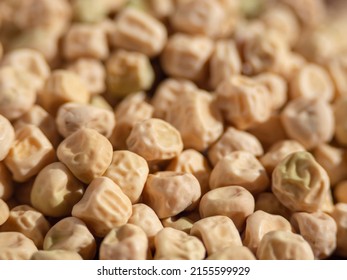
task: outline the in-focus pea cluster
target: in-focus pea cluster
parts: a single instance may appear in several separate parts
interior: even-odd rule
[[[254,260],[347,258],[347,36],[347,4],[342,0],[22,0],[0,0],[0,259],[102,259],[144,259],[229,259]]]

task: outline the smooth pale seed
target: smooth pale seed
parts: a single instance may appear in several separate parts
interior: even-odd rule
[[[313,99],[320,98],[326,101],[331,101],[334,96],[334,86],[333,82],[328,73],[324,68],[316,64],[311,64],[309,63],[299,70],[299,71],[290,82],[289,86],[290,88],[290,95],[292,99],[300,97],[304,97]]]

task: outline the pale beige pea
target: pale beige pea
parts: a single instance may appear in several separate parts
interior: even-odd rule
[[[161,65],[165,72],[172,77],[188,79],[197,82],[202,81],[207,77],[208,63],[209,59],[213,51],[213,42],[206,37],[200,36],[193,36],[177,33],[170,37],[161,55]]]
[[[223,132],[223,124],[222,117],[217,105],[216,100],[210,93],[202,90],[194,90],[189,92],[185,92],[181,94],[179,99],[169,108],[166,119],[170,123],[180,132],[185,149],[192,148],[199,151],[203,151],[209,147],[212,143],[216,141]],[[187,120],[189,117],[189,123]]]
[[[25,70],[17,68],[13,66],[5,66],[0,68],[0,114],[7,118],[8,120],[12,121],[18,118],[28,111],[34,104],[36,100],[36,92],[35,86],[33,82],[31,74],[28,74]]]
[[[72,251],[77,253],[84,259],[93,259],[95,255],[96,251],[96,243],[94,237],[88,229],[85,223],[81,220],[77,218],[73,217],[68,217],[61,220],[54,225],[47,233],[44,240],[43,249],[51,251],[60,250],[65,250]]]
[[[0,162],[0,199],[6,201],[10,199],[14,191],[14,186],[11,173],[3,162]]]
[[[164,218],[177,215],[178,214],[185,210],[191,210],[197,206],[197,203],[201,195],[201,190],[199,182],[192,174],[180,172],[164,171],[149,175],[143,192],[143,201],[155,211],[159,218]]]
[[[65,58],[69,60],[73,60],[84,57],[89,58],[93,58],[103,60],[107,58],[109,54],[109,52],[106,34],[104,33],[102,29],[95,25],[79,23],[76,23],[71,25],[64,38],[63,45],[63,53]]]
[[[119,49],[109,56],[106,62],[106,77],[107,89],[110,95],[116,97],[123,97],[127,95],[138,91],[151,89],[154,79],[154,71],[148,57],[141,53]]]
[[[109,178],[116,183],[129,198],[133,204],[138,202],[142,193],[145,184],[149,173],[149,168],[147,163],[145,159],[138,155],[129,151],[124,150],[122,151],[114,151],[113,153],[112,162],[103,175],[104,176]]]
[[[0,226],[4,224],[7,220],[9,218],[10,212],[9,208],[5,201],[0,198]]]
[[[154,109],[153,116],[160,119],[167,120],[168,110],[179,100],[180,96],[186,92],[189,92],[197,89],[196,85],[189,80],[181,79],[168,78],[159,84],[152,99],[151,98],[151,103]]]
[[[106,236],[101,243],[100,247],[99,258],[101,260],[146,260],[148,248],[148,239],[146,234],[141,227],[131,224],[126,224],[122,226],[112,229]]]
[[[258,259],[263,260],[313,260],[314,256],[313,252],[309,244],[301,235],[297,234],[287,231],[280,231],[272,231],[265,234],[260,243],[258,247],[256,255]]]
[[[215,216],[204,218],[194,223],[191,229],[190,234],[199,238],[203,243],[206,249],[208,256],[223,249],[234,245],[238,246],[242,246],[241,238],[237,229],[235,225],[231,219],[225,216],[219,216]]]
[[[24,49],[17,49],[10,52],[6,54],[1,63],[1,66],[10,66],[15,67],[24,71],[31,75],[33,85],[36,90],[40,90],[43,86],[46,80],[50,74],[50,68],[42,54],[38,51],[30,49],[22,48]]]
[[[132,129],[136,123],[146,120],[151,118],[153,114],[153,106],[149,104],[146,100],[146,94],[143,92],[138,92],[129,95],[122,100],[115,110],[115,116],[117,122],[111,137],[110,140],[112,144],[116,150],[123,150],[127,149],[126,141],[131,132]]]
[[[315,212],[322,209],[327,198],[330,192],[330,185],[329,178],[326,171],[319,165],[311,154],[307,152],[296,152],[289,155],[280,162],[275,168],[272,174],[272,191],[282,204],[293,211]]]
[[[167,122],[156,118],[152,118],[135,124],[126,142],[129,150],[140,155],[148,161],[155,161],[171,159],[177,156],[182,152],[183,148],[183,144],[181,136],[177,129]]]
[[[292,232],[292,227],[289,221],[282,216],[270,214],[260,210],[253,212],[247,219],[246,222],[246,226],[243,235],[244,235],[243,240],[243,245],[246,246],[255,254],[260,243],[265,234],[272,231],[278,230]]]
[[[277,142],[273,145],[270,148],[260,159],[260,161],[266,169],[267,170],[269,174],[271,174],[276,165],[287,156],[292,153],[301,151],[305,151],[305,148],[298,142],[294,140],[284,140]]]
[[[252,154],[257,157],[262,155],[264,153],[263,148],[261,144],[257,138],[251,134],[245,131],[238,130],[232,127],[228,127],[219,139],[209,148],[208,153],[208,157],[213,166],[214,166],[225,156],[232,152],[237,151],[246,151]]]
[[[85,183],[90,183],[93,179],[102,175],[110,165],[112,160],[113,149],[111,144],[106,137],[97,132],[96,130],[88,128],[81,128],[63,140],[58,147],[57,152],[57,156],[60,161],[63,162],[78,179]]]
[[[336,247],[337,226],[333,218],[328,215],[328,214],[320,212],[308,213],[302,212],[298,212],[293,214],[290,220],[297,233],[299,233],[310,245],[313,251],[314,255],[316,259],[324,259],[332,255]]]
[[[150,248],[154,248],[154,238],[157,233],[162,229],[163,229],[163,226],[157,215],[152,208],[151,208],[145,204],[141,203],[137,203],[132,206],[132,214],[128,221],[129,224],[133,224],[138,226],[143,229],[147,236]]]
[[[343,148],[337,147],[327,144],[321,144],[315,148],[312,152],[317,162],[325,169],[329,176],[331,185],[333,186],[343,180],[347,179],[347,161],[346,152]]]
[[[244,151],[235,151],[228,154],[220,160],[218,162],[211,172],[210,181],[210,188],[214,189],[226,186],[234,185],[238,185],[243,187],[249,191],[254,194],[259,193],[267,189],[270,184],[268,176],[266,170],[256,157],[252,154],[248,152]]]
[[[8,119],[1,115],[0,116],[0,128],[1,132],[0,139],[0,161],[1,161],[6,157],[10,150],[14,142],[15,138],[15,134],[14,129],[12,125]]]
[[[206,251],[204,246],[202,242],[196,237],[188,234],[182,231],[173,228],[167,227],[157,233],[155,237],[155,252],[154,259],[159,260],[201,260],[205,258]]]
[[[24,114],[14,123],[14,127],[16,131],[27,124],[31,124],[37,126],[45,135],[55,148],[56,148],[61,140],[57,129],[54,118],[45,110],[40,106],[35,104],[29,111]]]
[[[55,159],[55,151],[51,143],[39,128],[28,123],[16,131],[16,137],[13,145],[4,161],[6,165],[12,173],[14,181],[23,182],[35,175],[46,165],[52,163]]]
[[[62,136],[66,138],[78,130],[82,128],[87,128],[94,129],[101,134],[107,138],[109,138],[111,135],[116,123],[115,117],[113,113],[106,109],[99,108],[91,105],[82,104],[69,102],[70,103],[66,103],[60,107],[57,113],[56,120],[57,129]]]
[[[50,225],[42,213],[31,207],[26,205],[22,205],[14,207],[10,210],[9,216],[5,223],[0,227],[0,232],[19,232],[23,234],[34,242],[35,246],[39,249],[41,249],[43,245],[44,238],[46,234],[50,228]]]
[[[31,255],[38,251],[38,250],[33,241],[21,233],[17,232],[0,232],[0,260],[29,260],[31,257]]]
[[[48,165],[42,169],[36,177],[32,186],[30,196],[31,204],[45,215],[53,217],[62,217],[71,215],[71,211],[74,205],[82,198],[84,191],[84,187],[82,183],[76,179],[69,169],[61,162],[56,162]]]
[[[229,217],[232,220],[236,227],[240,232],[243,230],[246,220],[246,218],[254,212],[254,207],[255,203],[252,194],[244,188],[240,186],[226,186],[228,187],[223,187],[212,190],[206,193],[201,199],[199,207],[200,216],[204,218],[217,215],[221,215]]]
[[[127,9],[123,9],[118,15],[115,20],[115,29],[111,36],[111,43],[118,48],[120,48],[132,51],[140,52],[150,57],[158,55],[162,50],[167,40],[167,31],[164,25],[159,21],[150,15],[139,10],[129,8]]]
[[[248,77],[239,75],[235,75],[230,77],[219,84],[216,90],[217,103],[222,113],[225,120],[229,123],[233,124],[237,128],[243,130],[250,128],[258,123],[266,122],[270,118],[272,109],[272,103],[268,89],[260,83]]]
[[[54,250],[46,251],[44,250],[40,250],[36,252],[31,256],[31,260],[83,260],[82,258],[77,252],[65,250]]]
[[[87,188],[82,198],[72,209],[72,216],[77,217],[87,224],[94,235],[101,237],[106,236],[113,228],[122,226],[127,223],[132,213],[132,207],[130,199],[122,192],[121,188],[110,179],[106,177],[98,177],[91,182]]]
[[[258,194],[255,200],[255,211],[260,210],[261,210],[267,213],[275,215],[279,215],[289,220],[292,213],[291,211],[282,204],[272,192],[265,192]]]
[[[304,97],[299,97],[287,103],[287,104],[281,114],[281,120],[286,132],[290,138],[296,140],[307,149],[311,149],[323,143],[328,142],[331,140],[334,134],[334,116],[333,111],[328,102],[320,98],[316,99],[312,99]],[[338,125],[336,130],[338,132]]]
[[[69,71],[65,70],[54,70],[47,80],[39,96],[39,102],[43,108],[49,112],[50,114],[55,115],[60,106],[68,102],[74,102],[81,103],[85,104],[89,102],[90,94],[80,78],[75,74]]]
[[[335,254],[336,253],[338,255],[342,257],[347,257],[347,204],[345,203],[337,203],[334,207],[333,211],[331,215],[335,221],[337,226],[337,230],[336,241],[337,241]]]
[[[167,171],[186,172],[193,174],[198,180],[200,184],[201,190],[202,195],[206,193],[209,189],[209,179],[211,171],[211,167],[210,167],[208,162],[204,155],[197,151],[192,149],[188,149],[183,151],[179,156],[171,160],[170,164],[166,168]]]
[[[67,70],[71,71],[78,75],[85,84],[88,91],[94,96],[103,93],[106,89],[106,71],[104,65],[99,60],[91,58],[81,58],[68,65]]]

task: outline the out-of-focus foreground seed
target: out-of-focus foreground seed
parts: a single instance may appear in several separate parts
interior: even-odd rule
[[[309,244],[301,235],[297,234],[287,231],[271,231],[266,234],[262,239],[257,250],[256,255],[258,259],[263,260],[313,260],[314,256],[313,252]]]

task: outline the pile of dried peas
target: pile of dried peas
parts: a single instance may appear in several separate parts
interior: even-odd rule
[[[310,259],[347,258],[347,39],[344,32],[347,22],[343,1],[301,0],[0,0],[0,259],[226,259]]]

